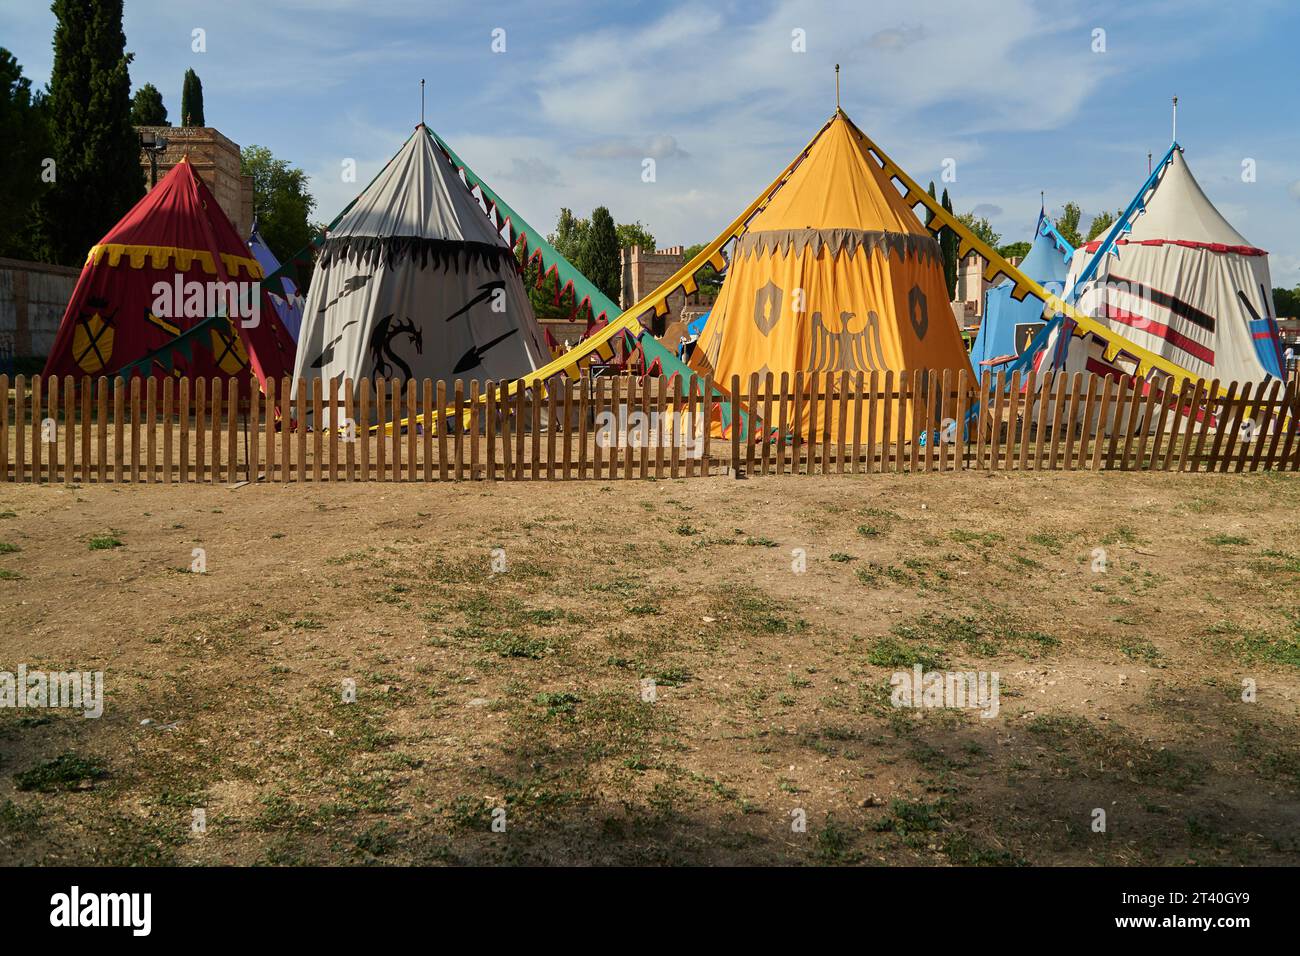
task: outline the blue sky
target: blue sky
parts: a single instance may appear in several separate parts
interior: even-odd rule
[[[427,79],[427,121],[536,228],[549,232],[562,205],[582,215],[605,203],[619,222],[643,221],[663,246],[710,240],[789,161],[834,109],[833,63],[843,64],[842,101],[848,113],[918,181],[938,180],[944,159],[956,160],[957,180],[949,185],[957,211],[978,210],[1010,241],[1029,237],[1043,189],[1050,209],[1072,198],[1090,215],[1124,206],[1145,176],[1148,150],[1159,156],[1170,143],[1170,95],[1180,96],[1178,133],[1190,166],[1215,205],[1250,241],[1269,250],[1274,285],[1300,284],[1300,132],[1295,123],[1300,82],[1293,60],[1300,10],[1284,0],[1228,5],[1218,0],[1059,2],[1054,0],[652,3],[347,0],[225,0],[221,2],[126,0],[126,28],[133,84],[155,83],[177,122],[182,75],[192,66],[204,81],[206,120],[241,145],[261,144],[311,173],[319,218],[328,221],[399,146],[419,117],[419,78]],[[0,44],[11,49],[36,85],[49,80],[53,17],[44,3],[9,3],[0,10]],[[358,162],[358,185],[341,181],[345,159]],[[643,158],[656,158],[656,182],[641,181]],[[193,29],[206,30],[207,52],[191,51]],[[806,53],[791,50],[794,30],[805,31]],[[1242,182],[1244,159],[1255,161],[1256,181]],[[496,29],[505,30],[505,53],[491,50]],[[1096,29],[1105,30],[1105,52],[1093,52]]]

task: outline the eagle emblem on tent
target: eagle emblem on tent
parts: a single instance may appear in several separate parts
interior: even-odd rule
[[[878,315],[870,310],[864,320],[853,312],[843,311],[836,317],[824,318],[819,310],[811,315],[811,350],[808,371],[818,372],[831,371],[862,371],[883,370],[886,366],[881,346]]]
[[[97,311],[82,314],[78,319],[73,334],[73,357],[80,368],[87,373],[93,374],[102,370],[106,367],[112,354],[114,342],[114,312],[104,316],[100,311],[108,305],[107,301],[102,299],[90,299],[88,304]]]

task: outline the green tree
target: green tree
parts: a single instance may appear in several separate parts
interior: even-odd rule
[[[271,250],[282,259],[298,252],[310,242],[316,231],[310,220],[316,204],[309,191],[307,174],[284,160],[277,159],[267,147],[252,145],[241,150],[241,172],[253,178],[253,208],[259,231]]]
[[[562,207],[557,222],[556,232],[548,235],[547,240],[562,256],[572,264],[576,265],[589,224],[588,220],[576,218],[570,209]]]
[[[655,237],[638,221],[632,224],[621,224],[616,229],[620,250],[638,247],[648,251],[653,251],[656,247]]]
[[[724,279],[711,264],[706,264],[696,275],[697,286],[702,294],[715,297],[719,294]],[[686,247],[684,253],[685,261],[689,261],[702,251],[706,244],[701,243]]]
[[[4,184],[4,201],[0,203],[0,256],[27,259],[37,256],[32,233],[37,199],[49,187],[42,182],[43,160],[50,155],[51,146],[43,95],[32,92],[30,80],[23,76],[21,66],[8,50],[0,48],[0,143],[7,144],[0,151],[0,183]]]
[[[1280,318],[1300,318],[1300,284],[1295,289],[1275,288],[1273,290],[1275,315]]]
[[[958,220],[968,227],[975,235],[989,246],[996,249],[1002,239],[1001,235],[994,230],[986,217],[976,217],[972,211],[958,216]]]
[[[950,300],[955,298],[957,286],[958,258],[959,243],[957,234],[945,226],[940,232],[939,239],[943,260],[945,279]],[[947,189],[942,192],[941,207],[949,213],[953,214],[953,209]]]
[[[593,210],[589,227],[584,235],[576,266],[592,283],[614,302],[618,302],[620,298],[621,276],[621,263],[617,232],[614,221],[607,207],[601,206]]]
[[[1008,260],[1015,258],[1022,259],[1029,254],[1031,243],[1024,241],[1020,241],[1003,245],[997,248],[998,253]]]
[[[136,126],[170,126],[167,111],[160,91],[151,83],[146,83],[136,91],[132,101],[131,112],[131,123]]]
[[[545,276],[539,285],[538,276],[541,267],[536,261],[525,263],[522,244],[518,244],[515,249],[515,255],[521,266],[524,284],[535,314],[538,319],[568,319],[572,306],[572,301],[557,301],[558,278],[555,273]]]
[[[928,228],[932,222],[935,214],[928,205],[925,214],[925,224]],[[931,180],[928,187],[928,194],[931,199],[937,201],[937,197],[935,183]]]
[[[1081,211],[1079,206],[1072,202],[1067,202],[1063,208],[1061,216],[1055,220],[1056,229],[1069,244],[1076,248],[1084,243],[1079,230]]]
[[[1110,229],[1118,218],[1122,215],[1122,211],[1118,211],[1113,215],[1107,212],[1103,212],[1094,218],[1091,223],[1086,237],[1085,242],[1090,242],[1102,235]]]
[[[139,139],[131,124],[129,65],[133,56],[126,52],[122,22],[123,0],[100,0],[92,5],[76,0],[53,0],[52,9],[56,17],[53,64],[47,106],[51,122],[54,181],[38,203],[37,222],[41,255],[49,261],[79,266],[88,251],[144,194]]]
[[[203,92],[201,80],[192,68],[186,71],[183,82],[181,110],[181,125],[188,127],[202,127],[206,125],[204,114]]]

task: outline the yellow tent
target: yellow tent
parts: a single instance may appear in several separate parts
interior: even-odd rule
[[[735,242],[723,286],[690,362],[697,372],[712,371],[718,385],[730,389],[733,374],[747,387],[751,373],[772,373],[778,384],[782,373],[826,373],[863,374],[869,382],[871,372],[931,369],[969,369],[969,360],[948,300],[939,246],[867,153],[861,132],[839,109],[789,176]]]

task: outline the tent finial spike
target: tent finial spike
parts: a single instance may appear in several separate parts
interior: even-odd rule
[[[421,97],[420,116],[420,125],[424,127],[425,117],[425,79],[421,77],[420,84]]]
[[[840,66],[837,62],[835,66],[836,105],[836,111],[840,113]]]
[[[1172,139],[1173,143],[1177,143],[1177,111],[1178,97],[1176,94],[1172,99]]]

